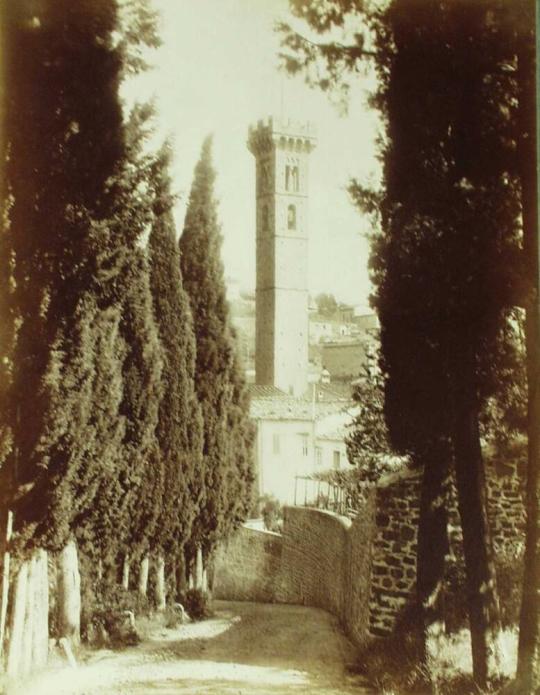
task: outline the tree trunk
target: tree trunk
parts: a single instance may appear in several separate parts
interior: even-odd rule
[[[0,609],[0,664],[2,658],[3,652],[7,614],[9,592],[10,570],[10,554],[8,549],[11,538],[13,525],[13,512],[7,511],[5,546],[6,548],[4,555],[2,570],[3,574],[2,579],[2,591]]]
[[[71,539],[59,555],[57,579],[58,583],[57,589],[58,593],[57,607],[59,632],[61,636],[69,639],[72,645],[78,645],[80,641],[80,616],[81,608],[80,579],[76,541]]]
[[[178,560],[176,566],[176,581],[177,591],[178,595],[182,595],[185,593],[187,586],[185,559],[184,553],[183,552],[179,554]]]
[[[159,555],[156,562],[156,582],[155,589],[156,595],[155,595],[157,607],[158,610],[165,610],[166,606],[165,572],[165,561],[163,555]]]
[[[123,560],[122,584],[125,591],[129,591],[130,564],[129,553],[126,553]]]
[[[530,297],[526,307],[526,335],[528,394],[528,433],[527,516],[525,554],[522,602],[520,622],[516,692],[540,692],[540,427],[540,277],[538,222],[537,169],[536,104],[534,44],[529,45],[525,38],[518,37],[518,65],[520,138],[518,145],[521,179],[524,241],[524,255],[527,265],[527,275]]]
[[[146,597],[147,595],[148,580],[149,570],[149,556],[145,555],[140,562],[138,584],[138,590],[140,595]]]
[[[22,653],[27,589],[29,569],[29,562],[26,561],[21,564],[16,577],[13,594],[13,605],[10,623],[10,637],[8,645],[7,664],[7,673],[10,678],[18,676],[20,674],[23,657]]]
[[[421,654],[420,657],[425,663],[427,655],[427,643],[429,636],[441,633],[444,629],[443,603],[442,599],[445,571],[445,562],[449,549],[448,532],[447,499],[449,482],[450,452],[447,443],[440,443],[431,447],[424,457],[420,502],[417,561],[417,595]]]
[[[204,569],[203,564],[203,555],[201,546],[197,546],[196,556],[195,561],[194,586],[195,589],[201,590],[203,586],[203,573]]]
[[[10,625],[10,638],[8,646],[7,673],[10,678],[26,675],[36,668],[46,664],[48,653],[48,574],[47,553],[41,549],[37,549],[33,554],[31,558],[23,562],[18,572],[14,587],[13,608]]]
[[[453,437],[459,512],[461,520],[467,581],[468,607],[472,649],[473,673],[477,685],[482,688],[486,686],[488,680],[500,675],[499,637],[500,631],[499,606],[496,588],[496,578],[491,537],[488,520],[484,464],[481,450],[476,399],[474,391],[474,364],[472,348],[466,345],[454,372]],[[466,343],[466,336],[462,336]]]
[[[48,561],[47,551],[40,549],[37,551],[36,564],[36,571],[34,589],[33,605],[34,614],[32,644],[32,661],[33,667],[40,668],[46,664],[48,656],[48,643],[49,633],[48,624],[49,602]]]
[[[202,573],[201,584],[201,590],[206,593],[208,592],[208,581],[207,568],[203,567]]]
[[[29,565],[26,589],[24,625],[23,630],[20,669],[20,675],[27,675],[32,669],[32,644],[34,632],[34,612],[35,608],[34,601],[37,574],[36,569],[36,561],[38,556],[34,553],[28,563]]]

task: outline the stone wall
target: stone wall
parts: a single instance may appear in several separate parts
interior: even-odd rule
[[[215,596],[222,598],[304,604],[325,609],[337,616],[348,633],[356,643],[361,643],[370,635],[384,635],[392,631],[398,613],[415,596],[417,533],[419,510],[420,476],[414,474],[394,478],[379,486],[364,491],[364,500],[354,519],[345,518],[328,511],[302,507],[285,507],[283,536],[242,528],[219,552],[216,560]],[[503,475],[491,467],[488,471],[489,508],[490,520],[497,553],[515,553],[523,541],[524,518],[523,485],[517,473],[507,472]],[[458,518],[454,493],[450,517],[454,525]],[[456,527],[453,537],[459,536],[461,530]]]
[[[336,615],[341,616],[346,598],[345,586],[348,569],[348,538],[352,520],[323,510],[294,507],[286,507],[284,513],[283,536],[283,565],[282,598],[288,602],[324,608]]]
[[[419,514],[419,476],[412,476],[405,478],[397,479],[377,488],[376,495],[376,506],[375,529],[372,553],[373,557],[369,611],[370,632],[375,635],[387,634],[393,627],[396,615],[414,595],[416,578],[417,529]]]
[[[214,564],[214,583],[213,592],[215,597],[233,600],[246,600],[262,602],[275,602],[278,598],[282,572],[282,555],[283,539],[280,534],[250,528],[243,526],[227,541],[218,548]]]
[[[375,494],[367,495],[365,507],[353,521],[328,511],[299,507],[284,507],[283,536],[244,527],[238,530],[229,541],[219,548],[215,560],[213,593],[216,598],[288,603],[320,607],[336,615],[355,642],[362,642],[368,636],[372,542],[375,512]]]
[[[493,464],[487,468],[488,510],[492,535],[496,553],[500,554],[515,555],[523,548],[526,522],[525,499],[525,475],[520,475],[519,460],[510,464],[502,465]]]

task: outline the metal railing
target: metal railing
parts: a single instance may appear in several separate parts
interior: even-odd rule
[[[361,501],[361,495],[341,485],[327,481],[315,479],[308,476],[295,476],[294,504],[296,506],[313,507],[326,510],[331,511],[342,516],[354,517],[359,509]]]

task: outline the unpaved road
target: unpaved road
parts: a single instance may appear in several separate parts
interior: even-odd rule
[[[105,650],[91,653],[87,661],[74,669],[63,667],[50,670],[35,679],[8,690],[9,695],[132,695],[174,695],[178,694],[203,695],[275,695],[279,694],[328,695],[366,695],[369,691],[363,687],[361,679],[347,674],[346,665],[354,661],[354,650],[339,628],[336,620],[324,611],[305,607],[234,602],[215,602],[216,616],[200,623],[187,624],[175,629],[157,629],[139,646],[113,652]]]

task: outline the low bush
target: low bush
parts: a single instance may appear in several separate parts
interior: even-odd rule
[[[266,529],[275,532],[281,532],[283,521],[283,511],[280,502],[274,497],[270,495],[264,495],[259,500],[259,516],[262,517]]]
[[[523,556],[521,552],[514,555],[500,555],[495,557],[495,566],[497,578],[497,586],[500,603],[500,610],[502,628],[512,628],[518,624],[520,611],[523,568]],[[467,589],[465,571],[463,559],[451,561],[446,571],[444,612],[447,632],[453,634],[468,625],[467,610]]]
[[[181,597],[180,602],[183,606],[191,619],[194,621],[202,620],[211,616],[210,603],[208,594],[200,589],[190,589]]]
[[[117,646],[137,644],[140,640],[135,628],[131,625],[127,617],[130,612],[134,616],[140,616],[148,614],[151,608],[149,601],[136,591],[127,591],[120,585],[112,581],[103,581],[83,585],[82,598],[81,625],[81,636],[84,641],[95,644]]]
[[[359,654],[357,671],[363,674],[379,693],[386,695],[419,695],[430,692],[428,686],[427,675],[422,668],[420,659],[421,653],[420,646],[414,626],[414,619],[411,609],[406,609],[398,620],[394,632],[387,637],[373,638]]]
[[[498,692],[505,679],[493,685],[490,689],[483,691],[478,688],[471,675],[470,652],[470,637],[468,631],[464,630],[457,635],[448,636],[441,633],[429,647],[425,665],[421,661],[421,652],[412,621],[403,621],[397,627],[394,633],[388,637],[373,639],[361,652],[358,659],[360,666],[356,669],[363,674],[381,695],[486,695]]]

